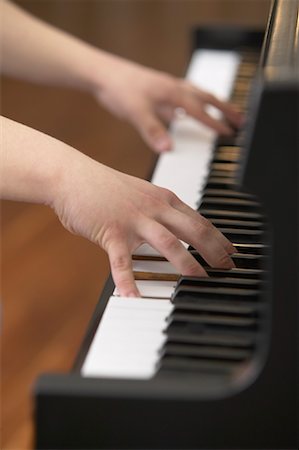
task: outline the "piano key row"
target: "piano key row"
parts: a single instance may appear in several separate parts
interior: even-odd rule
[[[189,248],[190,253],[207,269],[210,278],[200,278],[180,277],[172,295],[173,309],[166,319],[168,325],[165,331],[167,338],[160,351],[160,356],[158,360],[159,374],[179,370],[190,371],[230,373],[241,363],[249,360],[255,348],[258,337],[262,329],[264,306],[260,300],[267,249],[264,243],[264,219],[260,206],[253,196],[236,190],[236,178],[242,151],[235,141],[232,145],[219,145],[215,150],[213,159],[210,164],[210,174],[205,189],[201,192],[199,211],[213,222],[236,246],[239,253],[232,256],[237,268],[229,271],[208,268],[205,262],[195,249]],[[175,270],[165,261],[155,262],[134,260],[134,268],[137,278],[145,278],[150,274],[150,279],[159,278],[175,280]],[[245,106],[246,96],[250,86],[249,79],[244,73],[244,69],[241,65],[238,71],[242,73],[241,80],[236,84],[233,96],[241,96]],[[255,70],[254,64],[251,64],[250,71]],[[248,72],[249,65],[244,63]]]
[[[200,279],[180,276],[172,265],[155,252],[141,249],[133,257],[133,268],[137,286],[141,294],[142,299],[125,299],[118,296],[117,288],[110,299],[82,370],[82,374],[114,377],[149,378],[155,375],[179,370],[215,373],[228,373],[240,363],[249,360],[258,340],[258,331],[261,324],[263,306],[259,299],[260,288],[264,273],[263,267],[266,247],[262,238],[264,232],[263,215],[253,196],[239,192],[236,187],[236,174],[242,153],[239,143],[243,140],[242,132],[232,138],[220,138],[213,155],[214,137],[207,133],[206,139],[201,126],[187,120],[182,120],[173,127],[175,146],[174,152],[159,159],[159,166],[154,175],[154,182],[173,190],[193,208],[201,203],[200,211],[233,240],[238,253],[232,256],[237,267],[228,271],[209,267],[196,250],[189,248],[190,253],[203,264],[210,278]],[[225,57],[228,69],[226,86],[230,85],[235,70],[238,64],[238,78],[231,97],[243,99],[239,106],[245,109],[247,92],[250,84],[249,80],[256,68],[255,61],[250,52],[238,62],[240,58],[223,51],[221,56]],[[194,169],[199,180],[192,184],[184,182],[178,186],[173,171],[180,167],[180,174],[187,173],[190,181]],[[214,55],[203,52],[199,59],[200,71],[192,69],[196,76],[192,80],[202,84],[197,74],[205,74],[200,63],[207,58],[213,64]],[[165,179],[165,173],[171,174],[172,180]],[[188,133],[194,138],[186,141]],[[199,149],[197,142],[201,142]]]

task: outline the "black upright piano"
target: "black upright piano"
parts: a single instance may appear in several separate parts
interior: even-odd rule
[[[175,285],[170,300],[172,308],[165,321],[163,344],[159,350],[155,373],[146,379],[106,376],[87,376],[81,370],[113,296],[114,284],[109,278],[96,308],[72,372],[68,374],[48,374],[40,376],[35,387],[35,444],[38,449],[216,449],[296,450],[299,445],[298,418],[298,316],[299,292],[298,236],[299,68],[299,0],[275,0],[272,5],[266,30],[260,31],[228,27],[201,28],[194,32],[194,47],[198,49],[236,52],[241,58],[231,97],[246,113],[246,125],[235,137],[215,140],[213,155],[198,210],[215,224],[235,245],[238,251],[233,257],[237,268],[228,271],[210,268],[193,248],[188,249],[206,268],[209,278],[173,277]]]

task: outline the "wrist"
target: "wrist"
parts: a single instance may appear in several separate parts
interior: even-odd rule
[[[60,194],[61,188],[65,174],[72,165],[80,153],[66,144],[38,131],[1,116],[1,124],[3,135],[3,145],[1,149],[1,175],[0,184],[1,198],[10,200],[23,201],[46,204],[52,206]]]
[[[80,86],[82,89],[93,95],[96,92],[105,88],[107,81],[113,72],[117,57],[115,57],[106,52],[89,45],[84,53],[85,57],[81,61],[80,67],[78,67],[78,75]]]

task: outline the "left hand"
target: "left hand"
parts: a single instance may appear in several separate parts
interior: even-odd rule
[[[115,56],[109,55],[108,71],[101,88],[95,87],[93,92],[96,98],[111,112],[117,116],[128,121],[137,129],[144,140],[154,151],[161,152],[170,150],[172,145],[171,139],[167,131],[167,126],[175,116],[175,112],[178,107],[183,108],[187,114],[193,117],[222,135],[229,135],[233,133],[233,128],[239,128],[243,120],[241,113],[232,104],[222,101],[211,94],[197,88],[187,81],[183,79],[176,78],[168,74],[151,69],[142,66]],[[222,112],[226,122],[216,119],[207,113],[206,108],[210,104]]]

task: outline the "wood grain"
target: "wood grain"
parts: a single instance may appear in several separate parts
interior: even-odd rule
[[[68,371],[71,367],[109,270],[107,259],[103,251],[90,243],[65,231],[52,212],[43,206],[2,201],[1,207],[2,241],[1,247],[2,261],[1,281],[2,315],[2,362],[1,366],[2,402],[2,414],[1,449],[33,449],[32,389],[38,374],[49,371]],[[190,35],[194,25],[223,23],[257,27],[265,25],[269,6],[269,0],[172,0],[110,0],[65,2],[44,0],[40,1],[18,1],[22,6],[47,21],[97,46],[144,64],[182,76],[190,54]],[[119,170],[145,178],[151,173],[155,158],[133,129],[104,111],[87,95],[66,89],[32,85],[18,80],[2,79],[1,111],[4,115],[56,137],[98,160]]]

